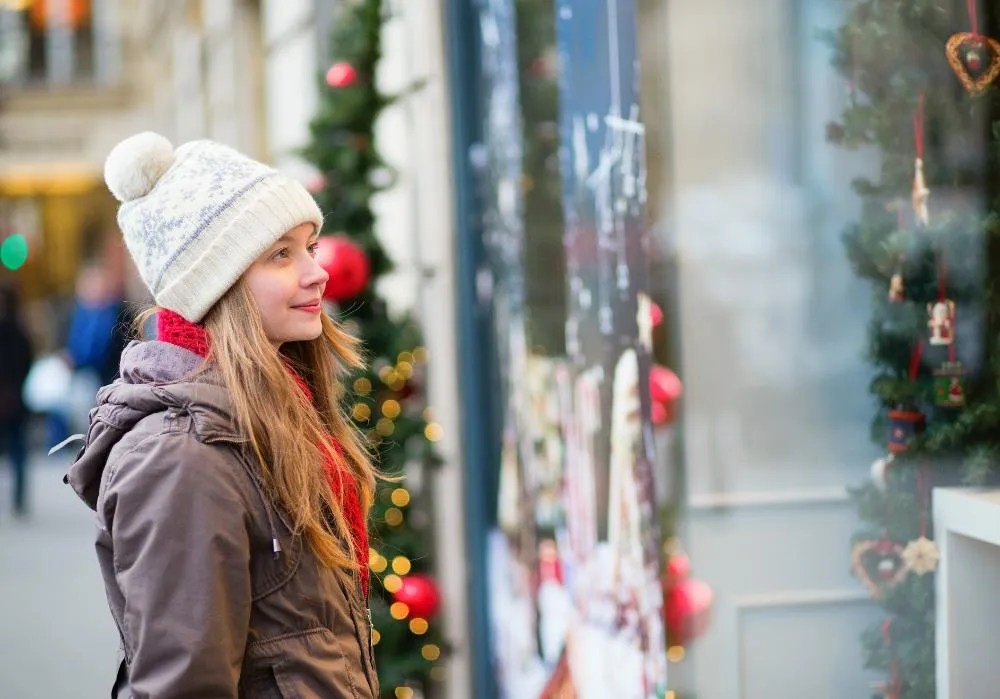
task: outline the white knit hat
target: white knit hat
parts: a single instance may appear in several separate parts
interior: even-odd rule
[[[271,168],[221,144],[206,140],[190,142],[176,148],[160,134],[145,132],[129,137],[114,147],[105,162],[104,178],[112,194],[121,202],[117,218],[127,246],[141,276],[159,306],[175,312],[197,324],[263,252],[285,233],[303,223],[313,223],[319,231],[323,222],[322,214],[311,195],[301,184]]]

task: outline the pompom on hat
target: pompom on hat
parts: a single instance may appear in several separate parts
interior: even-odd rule
[[[274,169],[221,144],[206,140],[189,142],[175,149],[168,139],[156,133],[146,132],[133,135],[113,147],[105,163],[104,175],[108,188],[120,203],[118,221],[128,249],[156,304],[179,314],[189,321],[197,324],[264,251],[288,231],[304,223],[312,223],[319,231],[323,222],[322,213],[304,186]]]

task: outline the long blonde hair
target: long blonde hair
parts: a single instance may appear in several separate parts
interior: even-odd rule
[[[345,375],[365,364],[357,339],[343,330],[324,313],[322,317],[322,334],[317,340],[285,343],[279,353],[265,334],[259,310],[244,282],[238,282],[208,313],[203,322],[212,344],[206,364],[216,366],[229,393],[235,427],[247,438],[260,463],[263,484],[290,518],[294,532],[303,536],[322,563],[343,575],[367,565],[367,560],[356,560],[351,529],[340,501],[330,486],[325,461],[342,462],[353,477],[343,484],[346,489],[356,482],[363,521],[367,521],[375,489],[377,473],[362,435],[337,401]],[[313,393],[311,404],[288,369],[295,371]]]

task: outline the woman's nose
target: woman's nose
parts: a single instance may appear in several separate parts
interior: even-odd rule
[[[310,257],[306,268],[302,276],[301,283],[303,287],[310,287],[318,285],[324,286],[329,279],[329,275],[324,268],[320,265],[316,259]]]

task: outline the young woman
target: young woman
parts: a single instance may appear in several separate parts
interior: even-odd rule
[[[140,699],[298,697],[378,697],[367,606],[367,516],[374,489],[374,471],[361,439],[337,404],[338,384],[345,371],[362,363],[356,341],[322,312],[321,295],[328,276],[313,258],[322,215],[305,188],[285,176],[220,144],[202,140],[175,148],[162,136],[144,132],[121,142],[107,157],[105,181],[121,204],[118,219],[130,252],[157,305],[157,341],[131,343],[122,355],[120,380],[100,391],[85,444],[67,479],[98,517],[97,551],[111,610],[121,636],[123,656],[111,696]]]

